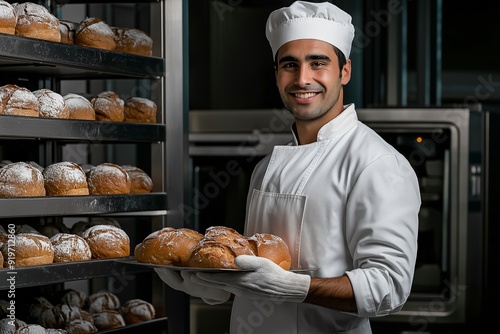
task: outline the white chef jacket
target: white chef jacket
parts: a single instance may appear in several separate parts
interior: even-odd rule
[[[359,121],[352,103],[339,115],[320,129],[316,142],[298,146],[296,136],[292,145],[278,146],[257,165],[252,176],[247,203],[246,236],[260,231],[277,234],[288,243],[292,257],[292,268],[305,268],[318,269],[310,272],[313,277],[337,277],[347,273],[352,285],[358,309],[357,314],[342,312],[306,303],[260,301],[235,296],[231,318],[231,334],[250,333],[288,334],[299,333],[371,333],[368,317],[382,316],[400,310],[410,293],[417,251],[418,213],[421,204],[418,182],[413,169],[407,160],[370,128]]]

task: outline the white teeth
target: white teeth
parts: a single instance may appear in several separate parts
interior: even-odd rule
[[[316,95],[316,93],[311,92],[309,93],[295,93],[295,96],[299,98],[308,98],[312,97]]]

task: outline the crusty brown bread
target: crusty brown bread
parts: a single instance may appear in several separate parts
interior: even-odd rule
[[[43,170],[43,174],[46,193],[47,196],[66,196],[85,195],[89,195],[89,191],[86,176],[82,168],[78,164],[68,161],[64,161],[49,165]]]
[[[138,262],[176,266],[187,266],[193,250],[201,239],[203,235],[193,230],[185,228],[176,229],[171,227],[165,227],[150,234],[139,244],[135,247],[134,254]]]

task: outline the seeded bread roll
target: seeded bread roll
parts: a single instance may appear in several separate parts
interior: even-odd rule
[[[17,20],[13,6],[9,3],[5,1],[0,0],[0,33],[9,34],[14,35],[17,22]]]
[[[155,319],[155,310],[154,306],[150,303],[144,300],[138,299],[132,299],[127,301],[122,305],[121,310],[124,319],[126,324],[133,324],[151,320]]]
[[[125,257],[130,255],[130,240],[126,232],[119,228],[109,225],[96,225],[91,227],[90,227],[84,232],[82,236],[89,246],[92,254],[92,258],[97,259],[101,259]]]
[[[0,86],[0,114],[6,115],[19,116],[39,117],[39,112],[38,101],[35,95],[31,91],[26,88],[11,84]]]
[[[87,179],[85,173],[79,165],[72,162],[64,161],[49,165],[44,169],[43,174],[46,193],[47,196],[66,196],[89,195],[89,191],[87,183]]]
[[[102,19],[95,17],[86,17],[79,25],[75,32],[74,39],[74,44],[84,46],[108,50],[112,51],[116,49],[116,39],[114,34],[112,30],[107,23],[105,23]]]
[[[64,98],[60,94],[53,91],[49,89],[40,89],[33,92],[38,101],[39,113],[39,117],[52,118],[58,118],[65,119],[69,118],[69,112],[66,108]]]
[[[138,262],[147,263],[167,265],[180,266],[184,267],[188,265],[193,249],[197,246],[198,242],[202,239],[203,235],[193,230],[185,228],[176,229],[171,227],[165,227],[150,234],[139,244],[135,248],[134,255]]]
[[[91,103],[95,111],[96,115],[96,120],[122,122],[124,119],[124,101],[120,98],[118,94],[112,91],[105,91],[92,98]]]
[[[120,166],[112,163],[104,163],[97,166],[88,173],[87,181],[90,195],[101,195],[124,194],[129,194],[131,190],[131,182],[127,172]]]
[[[147,173],[146,173],[141,169],[137,167],[128,165],[122,165],[122,167],[127,173],[130,179],[131,183],[131,189],[130,194],[145,193],[150,193],[153,188],[153,184],[152,180]]]
[[[92,120],[96,120],[96,114],[94,108],[89,100],[82,96],[77,94],[69,93],[71,94],[67,94],[63,97],[65,102],[66,107],[69,113],[68,119]]]
[[[54,252],[52,245],[49,238],[40,234],[28,233],[23,233],[15,236],[15,246],[14,250],[15,256],[15,266],[20,267],[45,264],[49,264],[53,262]],[[9,251],[12,252],[12,246],[9,250],[8,243],[4,243],[0,251],[3,253],[4,261],[9,258]],[[12,259],[12,253],[10,257]]]
[[[17,163],[12,163],[5,166],[0,169],[0,197],[22,197],[45,196],[45,191],[43,175],[39,170],[31,165],[24,162],[15,162]]]
[[[50,242],[51,242],[54,249],[54,262],[70,262],[90,260],[92,255],[90,248],[88,244],[85,239],[77,235],[65,233],[59,233],[50,238]]]
[[[124,121],[127,122],[150,123],[156,123],[157,106],[153,101],[145,98],[135,97],[130,97],[125,101],[124,112]]]
[[[50,41],[57,42],[61,42],[61,36],[59,28],[59,20],[47,10],[44,6],[29,2],[22,3],[13,5],[17,17],[16,34],[21,36],[40,39]]]
[[[255,255],[251,245],[247,238],[242,235],[235,230],[225,226],[212,226],[207,229],[203,238],[194,249],[189,262],[189,267],[212,268],[217,268],[238,269],[234,262],[235,257],[241,255]]]

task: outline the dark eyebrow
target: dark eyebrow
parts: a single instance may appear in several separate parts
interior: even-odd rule
[[[306,60],[322,60],[331,61],[331,60],[328,56],[324,55],[307,55],[306,58]]]
[[[312,54],[314,55],[307,55],[306,57],[306,61],[315,60],[322,60],[331,61],[331,60],[328,56],[324,55],[316,55]],[[294,57],[290,56],[285,56],[279,59],[279,63],[294,61],[297,61],[298,59]]]

